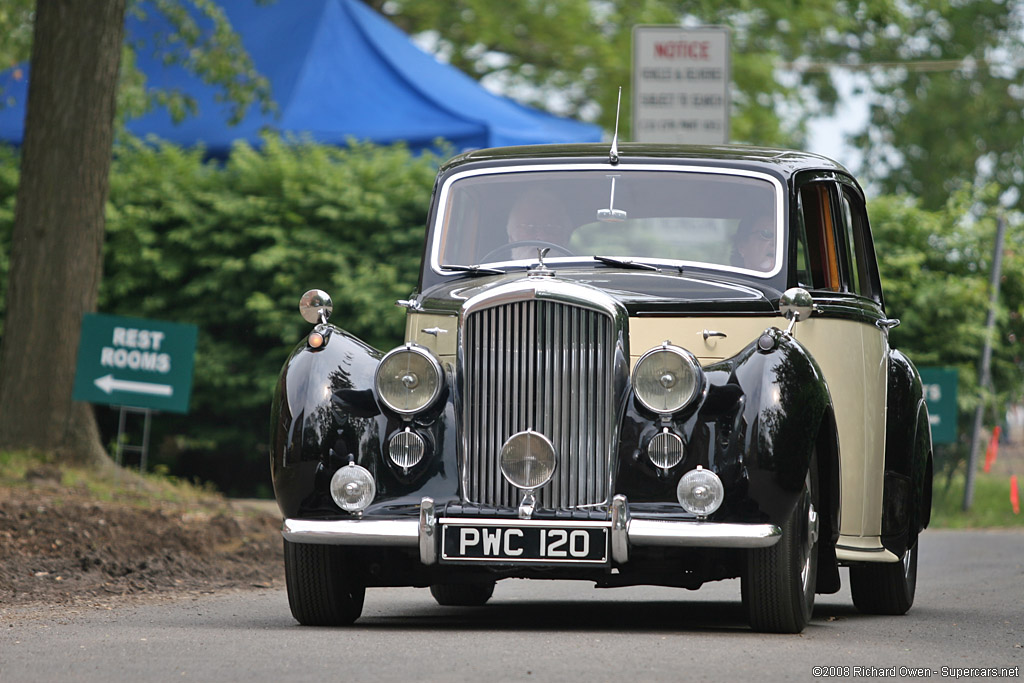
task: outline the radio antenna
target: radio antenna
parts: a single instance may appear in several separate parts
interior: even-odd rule
[[[609,160],[612,165],[617,165],[619,161],[619,156],[617,142],[618,137],[619,121],[621,106],[621,86],[618,87],[618,95],[616,111],[616,117],[615,128],[609,156]]]

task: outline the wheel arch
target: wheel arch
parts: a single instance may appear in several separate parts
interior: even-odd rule
[[[929,524],[932,492],[933,451],[929,417],[920,376],[911,361],[899,351],[893,350],[890,356],[888,385],[881,539],[882,545],[899,558],[916,542],[918,533]]]
[[[839,537],[841,500],[841,479],[838,431],[833,408],[830,402],[822,414],[819,424],[816,442],[816,453],[818,461],[819,521],[819,533],[817,579],[817,592],[828,594],[838,592],[841,584],[835,547]]]

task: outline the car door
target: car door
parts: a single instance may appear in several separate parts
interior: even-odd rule
[[[796,282],[811,292],[818,312],[794,329],[797,338],[809,349],[823,371],[832,397],[839,439],[842,495],[839,558],[863,560],[865,554],[884,553],[880,541],[884,460],[887,375],[889,348],[880,288],[863,196],[852,180],[833,172],[817,172],[798,177],[792,257]]]

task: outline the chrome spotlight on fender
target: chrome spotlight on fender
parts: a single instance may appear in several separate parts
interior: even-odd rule
[[[299,309],[303,319],[312,324],[321,324],[326,323],[333,311],[333,303],[329,294],[322,290],[318,289],[311,289],[304,293],[300,299],[299,305]]]

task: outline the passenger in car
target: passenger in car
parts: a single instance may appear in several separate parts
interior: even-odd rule
[[[761,271],[771,271],[775,266],[776,238],[775,222],[772,217],[762,215],[742,219],[735,234],[731,261],[734,266]]]

